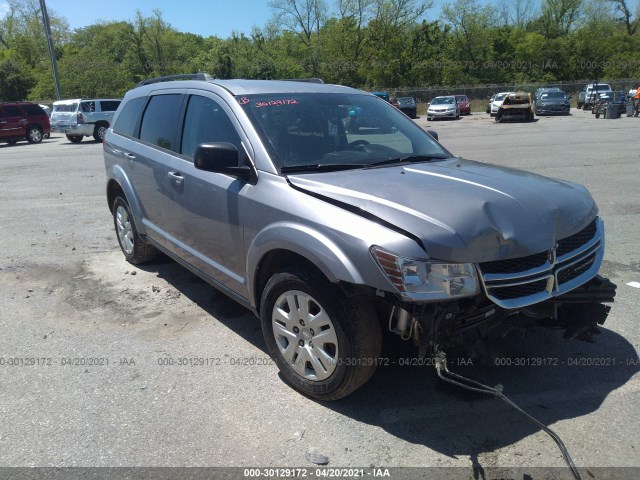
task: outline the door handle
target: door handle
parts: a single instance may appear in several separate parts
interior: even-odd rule
[[[179,185],[183,185],[182,184],[184,181],[184,177],[179,173],[181,172],[168,172],[168,178],[174,181]]]
[[[125,152],[124,155],[127,159],[132,161],[136,159],[136,156],[134,154],[127,152]]]

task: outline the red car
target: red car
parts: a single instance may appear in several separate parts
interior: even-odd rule
[[[458,104],[461,116],[462,115],[471,115],[470,104],[471,99],[470,99],[465,95],[455,95],[457,104]]]
[[[29,102],[9,102],[5,103],[0,103],[0,142],[6,142],[10,144],[14,144],[21,140],[25,140],[31,143],[40,143],[45,136],[50,134],[50,124],[49,117],[40,106]]]

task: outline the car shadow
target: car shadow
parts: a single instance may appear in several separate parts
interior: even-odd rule
[[[398,352],[398,341],[383,353],[381,365],[371,381],[358,391],[341,401],[322,404],[341,414],[365,423],[378,426],[393,435],[410,443],[422,445],[449,457],[468,456],[478,462],[479,455],[510,445],[539,431],[537,426],[494,396],[468,391],[439,379],[431,361],[423,365],[407,365],[408,349],[405,354]],[[639,371],[637,352],[628,341],[613,331],[602,327],[592,343],[564,339],[560,331],[538,328],[529,330],[525,337],[522,333],[510,335],[494,345],[494,359],[487,365],[472,364],[464,357],[450,358],[448,362],[451,371],[491,386],[503,385],[503,393],[527,412],[548,426],[561,420],[580,417],[596,411],[611,392],[623,386]]]
[[[423,445],[448,457],[469,456],[472,460],[474,472],[483,470],[481,455],[511,445],[539,431],[539,427],[493,396],[464,390],[440,380],[430,359],[417,360],[415,347],[386,332],[377,370],[372,379],[359,390],[342,400],[331,402],[313,401],[340,414],[370,425],[377,426],[396,437],[413,444]],[[481,363],[459,354],[448,358],[449,369],[454,372],[492,387],[502,384],[504,394],[530,414],[546,425],[586,415],[598,410],[607,396],[627,383],[640,369],[637,351],[625,338],[607,328],[599,327],[599,333],[584,341],[564,338],[560,330],[535,328],[513,333],[492,345],[492,360]],[[137,267],[163,279],[233,332],[267,353],[259,322],[253,313],[202,280],[165,255],[160,255],[155,261]]]
[[[43,138],[41,142],[35,143],[30,143],[25,140],[21,140],[14,144],[4,143],[0,140],[0,149],[7,148],[17,148],[31,146],[36,146],[45,144],[50,143],[55,143],[49,138]]]
[[[266,345],[263,338],[259,319],[251,311],[212,286],[164,254],[159,254],[157,258],[150,262],[135,266],[141,270],[151,273],[164,280],[218,321],[247,341],[251,343],[267,354]]]

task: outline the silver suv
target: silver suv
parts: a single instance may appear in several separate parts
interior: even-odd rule
[[[102,142],[107,129],[110,125],[114,114],[120,104],[121,99],[75,99],[54,102],[51,117],[51,128],[53,132],[66,134],[68,140],[74,143],[80,143],[85,136],[91,136],[97,141]]]
[[[472,354],[480,354],[486,342],[516,326],[543,324],[586,332],[605,319],[609,309],[600,303],[613,301],[616,286],[597,275],[604,253],[604,228],[593,199],[583,186],[455,157],[399,110],[373,95],[348,87],[291,81],[216,80],[198,74],[189,80],[153,79],[127,93],[105,138],[106,192],[120,246],[127,260],[134,264],[150,261],[161,250],[260,317],[265,341],[286,382],[306,395],[329,401],[348,395],[366,382],[379,364],[389,364],[381,356],[382,332],[392,332],[416,347],[419,355],[434,355],[444,349],[472,346]]]

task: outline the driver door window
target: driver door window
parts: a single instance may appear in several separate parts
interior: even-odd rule
[[[193,158],[198,145],[204,143],[224,142],[233,144],[239,152],[243,151],[240,138],[234,126],[226,113],[217,102],[212,99],[196,95],[193,95],[189,100],[184,123],[182,138],[181,154]]]

